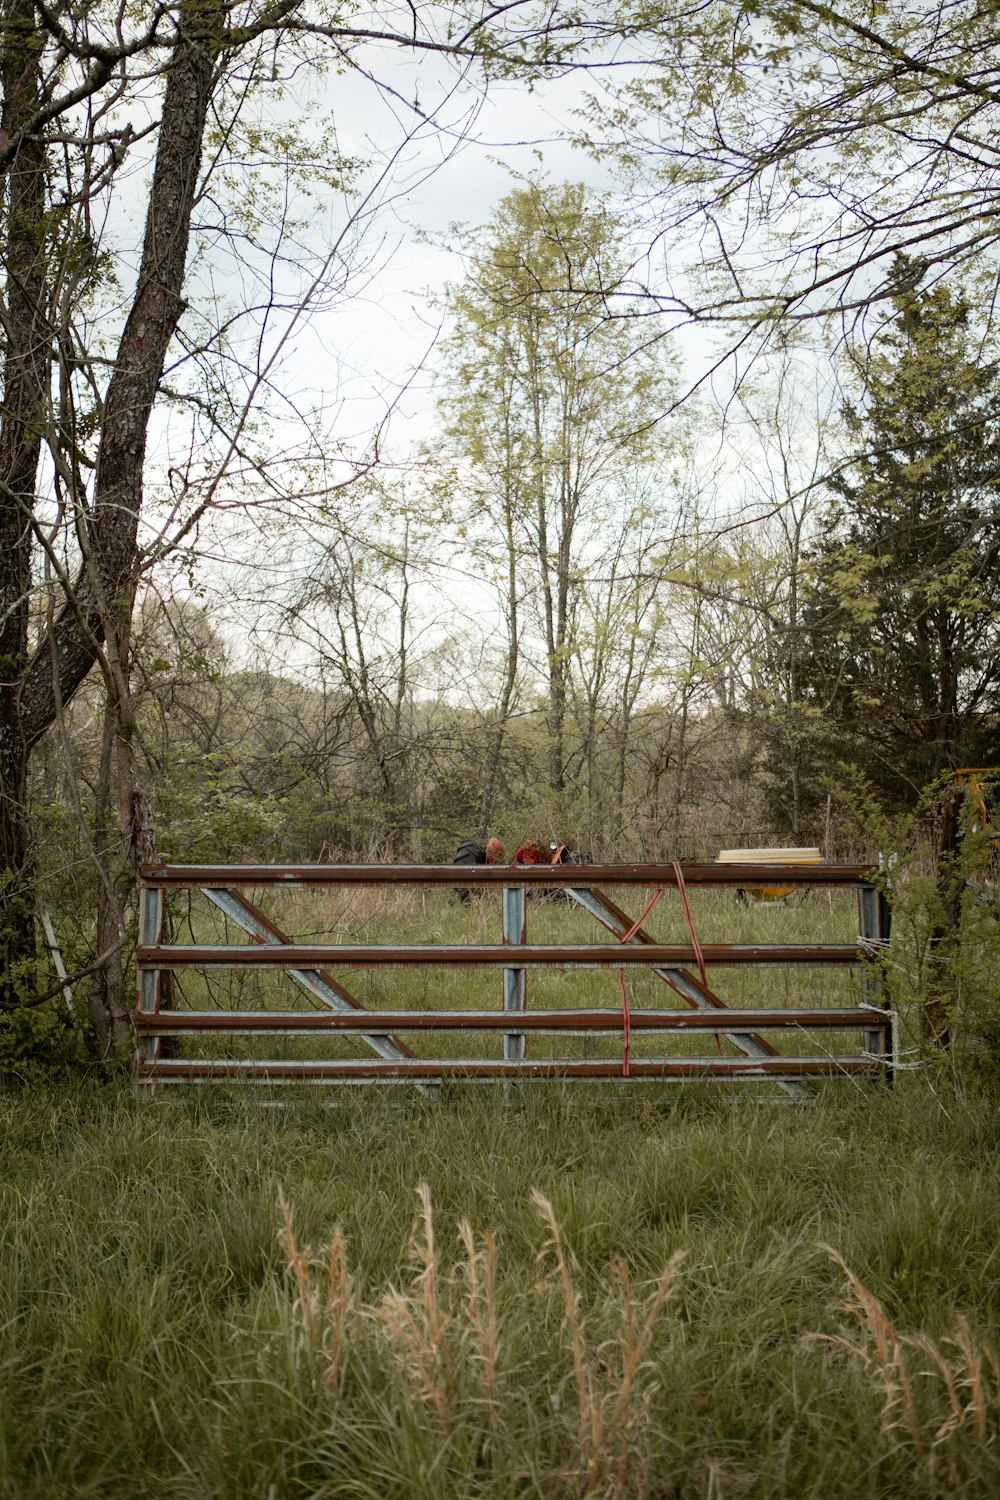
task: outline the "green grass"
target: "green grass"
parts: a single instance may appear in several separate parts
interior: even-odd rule
[[[1000,1411],[987,1349],[1000,1347],[1000,1122],[991,1101],[959,1098],[907,1077],[896,1088],[831,1084],[805,1109],[765,1093],[713,1088],[522,1087],[508,1103],[500,1090],[454,1087],[433,1104],[410,1090],[287,1093],[283,1110],[244,1090],[179,1090],[147,1103],[113,1087],[17,1092],[2,1101],[0,1277],[0,1494],[13,1500],[70,1496],[316,1500],[336,1497],[634,1495],[666,1497],[995,1495],[1000,1489]],[[657,1279],[677,1252],[683,1254],[630,1389],[623,1373],[633,1308],[633,1354]],[[487,1327],[487,1233],[495,1239],[495,1349]],[[322,1249],[340,1227],[351,1285]],[[471,1299],[463,1219],[472,1226],[479,1300]],[[430,1256],[417,1187],[428,1186],[436,1250]],[[824,1245],[834,1250],[881,1305],[867,1304]]]

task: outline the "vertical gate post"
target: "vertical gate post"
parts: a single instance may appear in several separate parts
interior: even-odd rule
[[[165,893],[162,888],[141,883],[139,897],[139,941],[142,946],[157,946],[162,942],[164,929]],[[140,966],[137,971],[137,1009],[143,1013],[155,1013],[160,1007],[161,971]],[[138,1059],[154,1059],[160,1052],[160,1038],[140,1035],[137,1044]]]
[[[526,897],[525,886],[503,886],[503,945],[523,945],[526,941]],[[505,1012],[514,1013],[524,1011],[526,1004],[526,970],[522,967],[509,966],[503,969],[503,995]],[[525,1037],[523,1033],[510,1032],[504,1034],[504,1061],[521,1061],[525,1056]]]
[[[860,936],[863,942],[872,945],[878,969],[873,969],[870,965],[862,968],[862,998],[864,1004],[884,1010],[888,1016],[887,1028],[865,1031],[864,1036],[865,1050],[874,1055],[883,1056],[886,1062],[885,1077],[891,1085],[893,1077],[893,1058],[895,1053],[894,1020],[885,992],[882,976],[882,949],[889,939],[891,920],[891,908],[884,892],[873,884],[865,883],[859,887]]]

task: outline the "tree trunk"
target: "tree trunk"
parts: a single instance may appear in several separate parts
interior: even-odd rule
[[[109,696],[105,703],[100,760],[95,795],[95,823],[94,846],[98,866],[96,947],[98,953],[106,952],[122,941],[124,933],[114,898],[112,855],[114,840],[114,821],[112,803],[113,759],[113,733],[111,701]],[[93,975],[89,997],[89,1010],[98,1056],[103,1060],[109,1059],[114,1053],[112,1014],[116,986],[120,990],[120,955],[116,970],[110,959]]]
[[[91,993],[90,1010],[100,1058],[107,1061],[124,1055],[131,1046],[131,996],[127,993],[124,954],[130,906],[134,903],[138,866],[155,858],[148,805],[139,773],[135,744],[136,724],[128,677],[129,630],[127,624],[121,632],[114,630],[108,636],[109,679],[106,703],[97,802],[97,851],[101,866],[98,893],[97,952],[110,955],[96,976]]]
[[[944,794],[939,819],[936,884],[941,913],[931,932],[927,985],[921,1018],[924,1040],[935,1048],[947,1051],[950,1045],[955,995],[955,968],[960,950],[959,926],[965,881],[961,866],[961,797],[958,788],[951,788]]]
[[[82,558],[77,576],[53,626],[53,639],[42,640],[28,660],[27,638],[35,484],[44,425],[48,361],[44,256],[46,207],[45,159],[41,142],[25,138],[9,170],[5,251],[7,295],[3,405],[0,425],[0,667],[0,821],[0,942],[3,946],[0,1005],[17,1004],[17,979],[33,949],[30,843],[26,790],[28,753],[83,682],[109,633],[127,627],[136,585],[137,545],[147,430],[168,347],[180,315],[190,227],[216,59],[224,43],[224,9],[219,0],[186,0],[179,13],[179,36],[168,71],[137,286],[105,397],[92,504],[80,493],[73,497]],[[8,140],[31,115],[38,97],[41,44],[30,0],[8,0],[3,17],[3,124]],[[135,846],[135,807],[130,808],[124,830],[126,841]],[[125,771],[129,801],[134,801],[134,767]]]
[[[20,690],[27,659],[32,550],[31,524],[43,428],[47,357],[45,302],[45,155],[41,140],[27,137],[19,146],[7,174],[3,250],[7,290],[3,335],[3,404],[0,413],[0,946],[0,1008],[10,1009],[33,987],[34,919],[31,841],[27,802],[28,746],[24,730]],[[4,6],[1,71],[3,91],[2,126],[6,140],[15,138],[38,104],[40,47],[36,36],[33,4],[11,0]]]
[[[148,427],[167,351],[183,308],[182,293],[192,213],[200,169],[203,136],[211,97],[215,61],[223,42],[224,9],[218,0],[186,0],[179,19],[179,39],[168,71],[136,293],[124,328],[106,396],[96,466],[94,500],[89,511],[81,495],[76,500],[83,559],[71,593],[57,617],[54,629],[62,701],[67,705],[92,666],[113,614],[122,619],[133,595]],[[32,745],[52,722],[55,712],[51,680],[51,647],[43,641],[30,662],[22,696],[27,739]]]
[[[517,591],[517,560],[514,530],[513,501],[508,493],[504,503],[505,537],[507,568],[507,621],[508,645],[504,674],[495,722],[488,744],[477,831],[478,842],[484,847],[488,837],[499,780],[502,750],[509,720],[519,665],[519,621]]]

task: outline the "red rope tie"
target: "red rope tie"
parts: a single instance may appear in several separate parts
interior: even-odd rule
[[[696,931],[687,894],[683,872],[680,862],[675,860],[672,865],[676,880],[703,988],[708,989],[706,967],[702,950]],[[718,1052],[722,1053],[720,1036],[716,1032],[715,1039]]]
[[[678,861],[673,861],[672,866],[676,879],[691,940],[703,987],[707,988],[707,979],[706,968],[702,951],[696,932],[686,890],[686,886],[681,865]]]
[[[630,1012],[627,995],[624,967],[619,972],[622,1002],[623,1024],[623,1044],[622,1077],[630,1077]]]
[[[630,1046],[631,1022],[625,978],[625,971],[623,967],[619,969],[619,974],[622,1002],[623,1026],[623,1046],[622,1077],[630,1077]],[[638,919],[626,933],[620,937],[620,943],[625,944],[632,940],[660,899],[663,893],[662,889],[655,893]]]

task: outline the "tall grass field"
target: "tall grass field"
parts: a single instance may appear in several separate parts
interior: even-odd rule
[[[0,1103],[0,1494],[13,1500],[63,1497],[300,1500],[389,1497],[932,1497],[1000,1494],[1000,1121],[994,1101],[906,1071],[891,1090],[876,1078],[823,1082],[803,1105],[770,1084],[446,1086],[432,1099],[409,1087],[334,1090],[180,1087],[137,1099],[127,1081],[28,1088],[12,1078]],[[846,907],[747,913],[747,938],[843,940],[857,930]],[[732,977],[732,1003],[817,1001],[808,974]],[[446,1004],[423,971],[369,977],[368,1004]],[[614,1003],[616,975],[591,971],[581,994],[576,976],[552,975],[544,1003]],[[741,938],[733,913],[696,911],[704,941]],[[443,904],[430,923],[489,929],[485,902],[455,911]],[[466,1004],[499,1004],[495,974],[464,978]],[[532,937],[566,932],[566,914],[541,906],[528,917]],[[826,1004],[846,1003],[857,976],[816,976]],[[394,936],[409,923],[427,940],[427,912],[392,912]],[[192,976],[178,1003],[210,1004],[209,988]],[[676,931],[676,913],[658,912],[655,934]],[[319,914],[314,930],[349,929]],[[387,913],[367,911],[357,921],[378,926]]]

